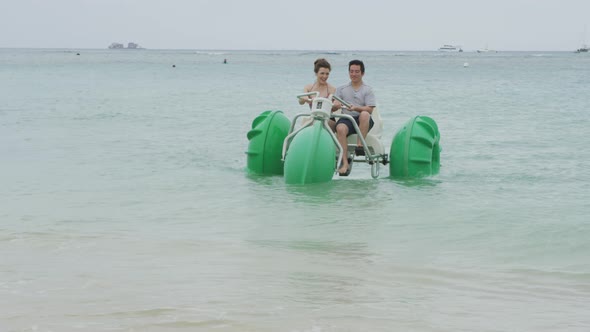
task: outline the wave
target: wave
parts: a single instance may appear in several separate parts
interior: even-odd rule
[[[211,51],[197,51],[194,53],[201,55],[223,55],[228,54],[227,52]]]
[[[339,52],[329,51],[311,51],[307,52],[299,53],[298,55],[302,56],[309,55],[316,55],[320,54],[333,55],[341,55],[343,54]]]

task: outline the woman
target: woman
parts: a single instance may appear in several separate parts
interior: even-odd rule
[[[317,91],[319,93],[318,97],[322,97],[327,98],[331,96],[336,92],[336,88],[327,82],[331,69],[331,65],[327,60],[323,58],[318,58],[314,63],[314,71],[316,76],[316,80],[314,83],[306,85],[304,88],[304,93],[308,93],[313,91]],[[310,110],[312,106],[313,97],[309,96],[304,96],[306,97],[299,98],[299,104],[302,105],[305,103],[309,104]],[[328,122],[329,127],[335,132],[335,120],[331,118]],[[310,116],[309,118],[303,121],[304,124],[312,120]]]
[[[314,63],[314,71],[316,76],[316,80],[314,83],[306,85],[304,88],[304,93],[315,91],[319,92],[319,97],[327,98],[335,93],[336,88],[327,82],[330,74],[331,69],[331,65],[327,60],[323,58],[318,58]],[[299,104],[302,105],[305,103],[308,103],[311,109],[312,101],[312,96],[307,96],[305,97],[299,98]]]

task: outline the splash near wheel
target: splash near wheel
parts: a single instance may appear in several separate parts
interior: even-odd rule
[[[336,148],[330,133],[322,127],[321,121],[316,121],[313,125],[306,128],[299,132],[294,138],[290,145],[285,157],[284,170],[286,184],[305,184],[327,182],[331,180],[334,174],[336,165]]]
[[[252,121],[252,129],[247,133],[247,137],[250,142],[249,143],[247,154],[247,168],[251,171],[257,174],[268,175],[283,175],[282,150],[283,142],[288,133],[290,126],[290,120],[280,111],[269,111],[263,112]]]
[[[389,158],[390,158],[390,176],[396,178],[416,178],[429,176],[438,174],[440,167],[440,153],[441,149],[439,143],[440,139],[440,135],[437,124],[432,118],[424,116],[416,116],[405,123],[401,129],[396,134],[392,141]]]

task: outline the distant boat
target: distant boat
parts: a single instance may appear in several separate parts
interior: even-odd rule
[[[586,53],[590,50],[587,44],[586,43],[586,25],[584,28],[583,42],[584,40],[582,47],[576,50],[575,53]]]
[[[438,49],[438,51],[447,52],[463,52],[463,51],[460,46],[446,44],[444,45]]]
[[[123,49],[124,47],[124,45],[119,43],[114,42],[107,48],[112,49]]]
[[[590,51],[590,49],[587,45],[583,45],[583,46],[575,51],[575,53],[585,53]]]
[[[487,47],[484,49],[479,49],[478,48],[477,53],[496,53],[499,51],[488,49]]]
[[[122,44],[120,43],[114,42],[107,48],[112,49],[143,49],[138,44],[131,42],[129,42],[127,48]]]

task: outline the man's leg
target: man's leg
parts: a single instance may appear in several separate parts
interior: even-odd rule
[[[339,174],[343,174],[347,172],[349,166],[348,162],[347,139],[348,131],[348,127],[345,123],[339,122],[336,126],[336,132],[338,141],[342,147],[342,155],[343,153],[342,166],[338,170]]]
[[[359,118],[359,128],[361,132],[362,138],[366,138],[367,135],[369,130],[370,122],[371,117],[369,112],[364,111],[360,113]],[[362,144],[359,137],[357,140],[357,146],[362,147]]]

